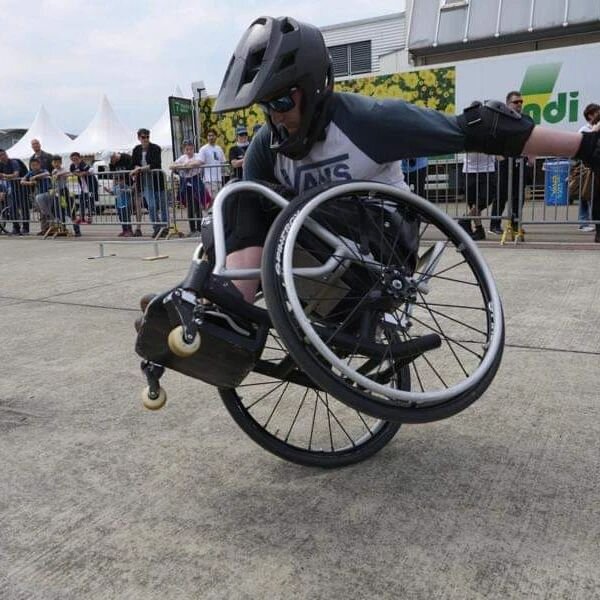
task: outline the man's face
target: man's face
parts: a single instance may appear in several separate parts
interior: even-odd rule
[[[41,151],[41,145],[39,141],[40,140],[34,139],[31,142],[31,146],[35,154]]]
[[[523,100],[522,96],[518,95],[512,95],[507,103],[508,107],[513,109],[514,110],[519,113],[522,113],[523,104]]]
[[[145,148],[149,146],[150,142],[150,135],[148,134],[138,134],[138,139],[143,147]]]
[[[80,156],[73,156],[69,158],[71,158],[71,162],[77,167],[81,162],[82,160]]]
[[[8,156],[6,152],[4,151],[0,151],[0,162],[5,163],[9,161]]]
[[[237,142],[240,144],[246,144],[248,141],[248,135],[246,134],[241,134],[237,136]]]
[[[38,161],[31,161],[31,170],[34,171],[40,170],[40,162]]]
[[[209,132],[207,135],[207,139],[209,144],[213,146],[216,142],[217,137],[215,133],[213,132]]]
[[[184,153],[188,156],[190,157],[193,156],[194,152],[194,146],[191,144],[187,144],[185,145],[184,146]]]
[[[284,112],[282,112],[275,110],[271,107],[268,108],[269,115],[274,125],[277,126],[281,125],[285,127],[289,134],[293,135],[298,132],[302,122],[301,107],[302,91],[296,87],[289,93],[289,97],[293,100],[294,106],[290,109]]]

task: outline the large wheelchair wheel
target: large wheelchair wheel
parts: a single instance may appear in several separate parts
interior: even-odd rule
[[[340,402],[329,393],[316,386],[305,376],[298,372],[279,336],[275,330],[271,329],[258,367],[235,389],[220,388],[219,392],[225,407],[238,425],[252,440],[268,451],[284,459],[301,465],[325,468],[343,467],[369,458],[390,442],[401,425],[366,415]],[[286,381],[267,374],[271,370],[286,364],[294,370]],[[410,390],[410,372],[405,368],[398,376],[398,386]]]
[[[475,243],[450,217],[420,197],[391,186],[369,182],[353,182],[314,190],[294,200],[277,218],[266,241],[262,264],[262,281],[269,312],[277,332],[296,363],[322,389],[354,409],[389,421],[418,423],[438,420],[458,413],[480,397],[492,381],[500,365],[504,342],[504,326],[501,302],[492,275]],[[409,366],[413,391],[397,387],[395,373]]]

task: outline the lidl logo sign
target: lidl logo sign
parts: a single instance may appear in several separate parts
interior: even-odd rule
[[[520,91],[524,101],[523,112],[531,117],[537,125],[544,121],[553,125],[566,119],[570,122],[578,121],[579,105],[579,91],[573,91],[567,92],[561,91],[553,98],[554,88],[563,63],[549,63],[541,65],[533,65],[527,68]]]

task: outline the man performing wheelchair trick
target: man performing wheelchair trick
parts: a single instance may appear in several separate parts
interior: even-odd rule
[[[167,396],[158,381],[167,367],[216,386],[231,416],[254,441],[280,457],[302,464],[334,468],[368,458],[390,441],[402,423],[432,422],[459,413],[483,394],[497,373],[504,345],[504,323],[501,302],[492,276],[474,242],[450,217],[408,190],[402,175],[401,159],[469,151],[508,156],[545,154],[577,157],[596,167],[600,162],[598,135],[548,131],[498,102],[475,103],[456,118],[401,102],[333,92],[333,67],[320,30],[287,17],[255,19],[243,36],[228,66],[214,109],[218,113],[238,110],[259,102],[269,125],[260,129],[245,155],[244,181],[227,184],[216,197],[211,223],[206,223],[186,278],[175,288],[143,300],[136,345],[148,383],[143,395],[144,406],[154,410],[164,405]]]

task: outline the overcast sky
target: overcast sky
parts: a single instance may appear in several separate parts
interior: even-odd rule
[[[0,127],[28,127],[42,103],[59,127],[71,133],[80,133],[93,116],[102,94],[106,94],[120,119],[132,129],[153,124],[161,115],[176,85],[180,86],[186,96],[191,95],[190,82],[203,79],[210,94],[218,92],[224,70],[240,36],[253,19],[262,15],[287,15],[321,26],[396,13],[404,9],[404,0],[259,0],[193,0],[183,5],[173,0],[1,0],[3,17],[0,38],[0,54],[3,58],[0,91]]]

